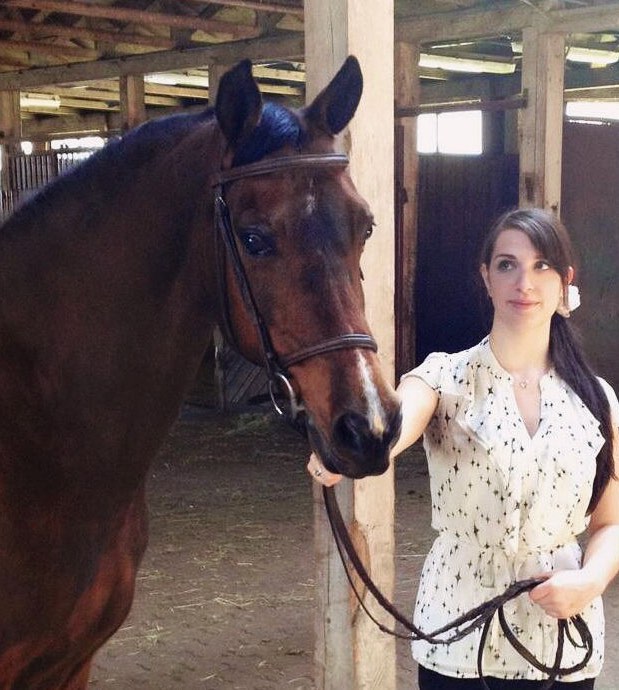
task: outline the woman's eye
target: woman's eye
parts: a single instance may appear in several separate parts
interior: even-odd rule
[[[514,263],[512,260],[506,259],[501,259],[498,263],[496,268],[500,271],[507,271],[514,267]]]
[[[275,247],[273,242],[270,238],[259,232],[250,230],[240,233],[240,239],[245,249],[249,255],[262,257],[272,255],[275,251]]]
[[[536,268],[542,270],[547,270],[551,269],[551,265],[546,261],[545,260],[541,260],[536,263]]]

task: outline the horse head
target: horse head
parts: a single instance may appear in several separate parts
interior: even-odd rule
[[[381,372],[365,316],[360,265],[361,254],[374,226],[371,211],[351,180],[344,157],[335,155],[336,135],[345,128],[355,113],[362,91],[362,76],[357,60],[350,56],[328,86],[306,107],[297,111],[273,104],[263,104],[248,61],[242,62],[221,78],[215,109],[225,151],[219,190],[231,238],[229,250],[238,255],[238,267],[228,260],[224,278],[226,321],[240,352],[250,360],[273,369],[271,359],[284,368],[296,397],[302,400],[310,442],[329,470],[356,478],[385,472],[389,463],[389,451],[400,431],[400,407],[394,391]]]

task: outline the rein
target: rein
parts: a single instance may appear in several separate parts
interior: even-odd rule
[[[504,605],[539,584],[543,580],[535,578],[515,582],[502,593],[456,618],[444,626],[428,633],[421,631],[408,617],[401,613],[373,582],[356,551],[339,508],[333,487],[323,487],[323,498],[336,545],[350,586],[362,609],[381,631],[401,639],[413,641],[421,640],[433,644],[448,644],[462,639],[478,629],[482,628],[477,657],[477,668],[480,681],[484,690],[490,690],[483,673],[483,656],[490,627],[496,614],[506,638],[519,655],[535,668],[549,677],[540,690],[550,689],[558,677],[576,672],[585,667],[593,653],[593,640],[589,628],[580,614],[572,617],[568,620],[557,620],[558,632],[557,648],[553,665],[549,666],[540,661],[519,641],[505,618]],[[355,584],[348,562],[352,566],[368,591],[379,605],[385,611],[404,627],[407,632],[402,633],[385,626],[372,614]],[[585,649],[583,659],[571,667],[562,667],[561,663],[566,637],[574,647]],[[575,641],[569,628],[570,622],[580,639]]]
[[[512,646],[528,663],[549,677],[540,690],[550,688],[558,677],[576,672],[585,667],[593,653],[593,639],[586,623],[580,614],[568,620],[558,620],[558,642],[553,665],[549,666],[538,660],[517,638],[505,618],[504,605],[537,585],[542,580],[530,579],[515,582],[503,593],[470,610],[439,629],[426,634],[397,609],[382,593],[371,579],[355,549],[340,511],[334,489],[323,487],[324,502],[334,538],[349,583],[361,607],[382,632],[407,640],[423,640],[432,644],[450,644],[482,628],[477,657],[478,674],[484,690],[490,690],[483,675],[483,656],[491,624],[496,614],[504,635]],[[324,154],[302,154],[265,160],[220,171],[213,176],[211,185],[215,190],[215,234],[217,246],[218,284],[224,337],[233,345],[238,346],[233,329],[226,287],[226,261],[230,262],[245,305],[249,312],[259,337],[272,402],[277,413],[288,417],[288,421],[305,436],[305,427],[301,420],[303,408],[291,384],[287,369],[310,358],[342,349],[363,348],[377,351],[377,343],[371,335],[360,333],[342,334],[284,355],[278,355],[272,344],[269,333],[254,296],[237,244],[230,212],[225,200],[224,186],[237,180],[294,169],[345,168],[349,160],[344,154],[328,153]],[[403,633],[386,627],[372,614],[355,584],[349,562],[374,600],[408,632]],[[570,667],[561,667],[566,637],[573,646],[584,650],[583,660]],[[290,409],[288,416],[276,402],[276,388],[283,389],[289,399]],[[570,623],[578,635],[578,641],[571,635]]]
[[[306,431],[300,416],[303,411],[303,405],[298,399],[290,380],[287,369],[308,359],[342,349],[361,348],[377,351],[377,343],[371,335],[362,333],[341,334],[291,353],[279,355],[274,348],[266,325],[259,309],[236,242],[232,218],[225,200],[224,185],[238,180],[296,169],[334,168],[341,169],[348,166],[349,161],[347,155],[335,153],[318,154],[300,154],[264,160],[219,171],[212,176],[211,185],[215,190],[215,236],[217,245],[218,287],[222,318],[222,330],[225,338],[239,349],[232,324],[226,286],[226,261],[230,262],[245,305],[250,314],[260,341],[264,366],[268,376],[270,397],[277,413],[289,417],[288,421],[302,433]],[[287,415],[275,400],[278,387],[288,396],[290,409]]]

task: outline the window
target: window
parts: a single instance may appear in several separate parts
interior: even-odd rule
[[[478,155],[482,154],[482,111],[471,111],[450,112],[435,114],[423,114],[418,117],[418,153],[427,153],[456,154]]]

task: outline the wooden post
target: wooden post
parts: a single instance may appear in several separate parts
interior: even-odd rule
[[[146,120],[144,92],[144,79],[143,75],[121,75],[119,80],[120,94],[121,130],[125,132],[137,126]]]
[[[396,273],[396,285],[395,316],[396,320],[395,369],[398,377],[415,365],[416,322],[415,317],[415,280],[417,259],[418,189],[419,157],[417,151],[417,117],[406,117],[396,120],[395,135],[395,165]],[[414,108],[420,104],[419,54],[419,44],[397,42],[395,48],[395,108]]]
[[[519,196],[521,205],[542,207],[559,214],[561,197],[561,177],[565,39],[563,34],[544,34],[533,28],[527,28],[523,33],[522,87],[527,96],[527,107],[521,111],[520,124],[520,177]]]
[[[363,266],[365,277],[366,312],[377,342],[386,377],[394,378],[394,168],[393,145],[394,127],[393,104],[394,7],[392,0],[312,0],[305,8],[307,98],[308,102],[327,84],[349,53],[359,58],[364,77],[364,90],[360,106],[345,136],[345,147],[351,159],[351,174],[360,192],[369,202],[377,221],[377,228],[364,253]],[[320,491],[315,490],[315,522],[317,569],[316,656],[315,686],[321,690],[395,690],[395,641],[377,628],[353,601],[327,525]],[[338,498],[371,575],[387,596],[392,596],[394,587],[394,497],[393,474],[391,470],[384,475],[355,482],[344,480],[338,488]],[[369,600],[369,607],[381,621],[387,622],[384,614]]]
[[[214,107],[216,99],[219,83],[221,78],[226,71],[232,67],[233,65],[217,63],[210,63],[208,66],[208,80],[209,84],[208,89],[208,99],[209,105]]]
[[[0,91],[0,142],[4,147],[8,147],[10,153],[16,152],[19,148],[19,144],[21,136],[20,92],[15,90]]]
[[[0,91],[0,191],[2,195],[0,206],[0,215],[5,217],[12,208],[15,200],[11,195],[11,188],[8,160],[9,156],[20,151],[21,128],[20,95],[19,91],[12,90]]]

